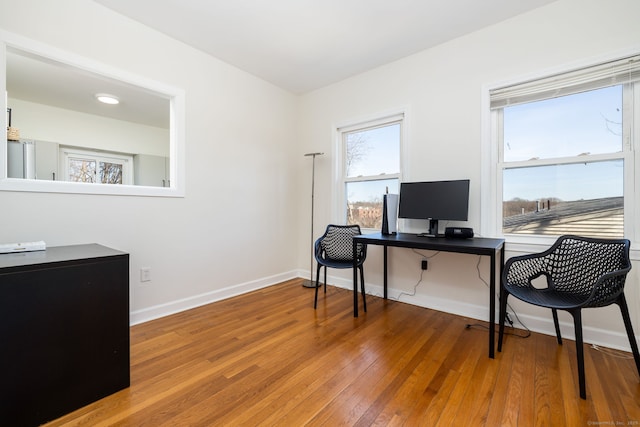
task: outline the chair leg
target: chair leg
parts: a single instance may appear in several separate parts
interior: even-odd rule
[[[507,300],[509,294],[505,291],[503,287],[501,287],[500,291],[499,306],[500,304],[499,313],[499,328],[498,347],[498,351],[501,352],[504,332],[504,324],[506,320],[506,316]]]
[[[586,399],[585,369],[584,362],[584,352],[583,343],[582,328],[581,313],[580,309],[570,311],[573,316],[574,320],[574,325],[576,341],[576,350],[578,366],[579,387],[580,391],[580,398]]]
[[[359,268],[360,272],[361,284],[361,290],[363,301],[363,306],[364,312],[367,312],[366,302],[365,285],[364,278],[363,267],[362,264]]]
[[[640,354],[630,319],[628,308],[624,294],[623,292],[618,299],[618,304],[620,308],[622,315],[625,327],[628,337],[634,358],[637,370],[640,376]]]
[[[319,278],[321,265],[319,264],[318,263],[316,275],[315,292],[314,305],[314,309],[318,308],[317,307],[318,292],[319,284]]]
[[[324,266],[324,292],[326,295],[327,285],[327,268],[328,267]]]
[[[552,312],[554,323],[556,333],[557,341],[559,345],[562,345],[562,341],[561,332],[559,326],[557,311],[556,309],[552,309]]]

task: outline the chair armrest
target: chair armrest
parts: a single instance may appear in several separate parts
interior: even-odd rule
[[[626,280],[626,276],[631,268],[630,264],[628,267],[615,271],[606,273],[599,277],[593,287],[591,294],[583,306],[590,307],[606,306],[616,301],[620,294],[624,291],[624,287]]]
[[[367,246],[366,244],[358,243],[357,246],[357,259],[362,262],[363,262],[366,257],[367,250]]]
[[[513,286],[530,287],[532,280],[542,275],[549,275],[549,261],[546,253],[537,253],[528,255],[516,256],[508,259],[504,267],[502,275],[502,280],[504,284],[508,284]]]
[[[314,256],[316,260],[319,260],[324,259],[322,247],[321,249],[321,243],[324,237],[325,236],[322,236],[315,241],[314,246]]]

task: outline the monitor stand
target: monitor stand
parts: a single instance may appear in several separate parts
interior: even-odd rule
[[[438,220],[436,219],[429,219],[429,228],[428,232],[418,234],[419,237],[438,237],[438,228],[439,230],[438,224]]]

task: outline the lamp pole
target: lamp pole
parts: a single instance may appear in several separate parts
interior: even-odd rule
[[[314,208],[315,166],[315,160],[316,156],[325,154],[321,152],[315,152],[313,153],[308,153],[303,156],[312,157],[312,174],[311,197],[311,228],[310,241],[311,245],[310,264],[310,279],[303,282],[303,286],[310,288],[315,288],[315,283],[313,279],[313,270],[314,248]]]

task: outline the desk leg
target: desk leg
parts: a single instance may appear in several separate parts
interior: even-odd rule
[[[491,261],[490,270],[490,314],[489,337],[489,357],[494,359],[495,335],[495,293],[496,271],[495,265],[496,261],[495,251],[490,257],[490,263]]]
[[[383,257],[384,261],[383,270],[383,289],[384,299],[388,299],[388,291],[387,293],[388,285],[388,263],[387,265],[388,257],[388,246],[384,245],[383,248]]]
[[[358,317],[358,299],[357,276],[357,244],[355,241],[353,244],[353,285],[354,307],[354,317]]]

